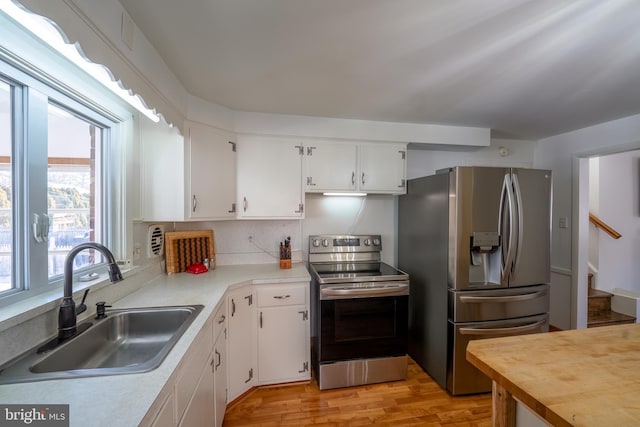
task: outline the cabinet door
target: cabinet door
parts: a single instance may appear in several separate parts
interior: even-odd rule
[[[368,192],[392,194],[404,194],[406,190],[406,146],[398,144],[381,144],[379,145],[362,145],[358,146],[358,151],[359,171],[358,182],[360,190]]]
[[[174,393],[169,393],[158,412],[158,413],[151,425],[153,427],[171,427],[175,426],[175,397]]]
[[[210,426],[214,425],[214,409],[213,405],[214,397],[214,389],[213,356],[210,356],[207,363],[203,369],[195,390],[180,422],[179,425],[184,427],[199,426]]]
[[[219,334],[214,346],[214,401],[215,427],[222,427],[227,401],[227,331],[226,328]]]
[[[356,145],[345,143],[339,144],[323,143],[319,143],[314,145],[307,144],[305,148],[305,183],[307,192],[348,191],[356,190],[357,176],[357,170]]]
[[[301,143],[296,141],[286,141],[270,138],[264,138],[244,137],[238,141],[238,218],[303,218],[304,207],[302,185],[302,160],[303,148]]]
[[[254,366],[253,359],[255,334],[254,323],[254,309],[252,288],[248,286],[230,292],[228,296],[228,351],[233,357],[228,360],[228,378],[229,400],[231,401],[254,385]]]
[[[184,199],[185,181],[184,138],[179,134],[177,128],[171,128],[163,121],[156,124],[143,117],[140,121],[140,139],[141,217],[146,221],[184,221],[184,205],[175,201]]]
[[[235,219],[236,187],[236,143],[232,135],[201,125],[192,124],[189,128],[189,143],[187,147],[189,162],[189,186],[187,206],[188,218],[195,219]]]
[[[309,330],[308,311],[306,306],[296,306],[268,307],[259,309],[258,350],[258,364],[259,380],[260,384],[301,380],[310,378],[309,365]]]

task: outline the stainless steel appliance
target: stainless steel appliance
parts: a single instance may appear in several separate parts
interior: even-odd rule
[[[398,235],[398,266],[411,276],[408,354],[444,388],[454,395],[491,391],[491,380],[465,360],[466,343],[474,339],[548,331],[550,252],[551,172],[546,170],[476,167],[456,167],[440,171],[432,176],[408,180],[407,193],[399,198]]]
[[[309,237],[309,268],[312,278],[312,326],[312,365],[320,390],[404,379],[407,374],[407,347],[409,279],[407,274],[382,262],[380,255],[382,244],[380,235],[317,235]]]

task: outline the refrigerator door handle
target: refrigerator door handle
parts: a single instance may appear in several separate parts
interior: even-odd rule
[[[507,203],[507,207],[509,218],[509,233],[507,245],[507,253],[503,260],[502,271],[502,282],[507,284],[511,270],[514,257],[515,244],[514,244],[516,220],[515,203],[513,189],[513,185],[510,172],[505,174],[503,185],[503,192],[501,198],[501,207],[504,208],[504,197],[506,194]],[[501,231],[503,226],[502,222],[505,212],[500,212],[499,227]]]
[[[515,243],[514,254],[514,261],[513,275],[517,276],[518,267],[520,260],[520,253],[519,248],[523,248],[523,230],[524,226],[523,215],[524,210],[523,207],[523,200],[520,186],[517,173],[513,173],[512,177],[515,196],[515,207],[517,211],[515,216],[517,219],[517,233],[514,239]]]
[[[498,296],[460,296],[459,299],[461,303],[499,303],[518,302],[532,300],[542,297],[546,296],[546,290],[517,295],[505,296],[500,297]]]
[[[471,335],[487,337],[490,336],[500,336],[521,334],[537,330],[542,326],[546,324],[547,320],[546,318],[530,324],[515,327],[501,328],[460,328],[459,333],[463,335]]]

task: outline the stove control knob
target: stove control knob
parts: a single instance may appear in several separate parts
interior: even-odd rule
[[[364,243],[366,247],[367,246],[370,246],[371,244],[371,239],[365,239]]]
[[[380,239],[376,238],[372,240],[374,241],[373,242],[374,246],[380,246],[380,243],[381,245]]]
[[[315,247],[319,247],[320,245],[320,241],[318,239],[314,239],[312,242],[312,245]]]
[[[323,239],[322,242],[322,246],[324,247],[328,247],[329,245],[329,243],[327,239]]]

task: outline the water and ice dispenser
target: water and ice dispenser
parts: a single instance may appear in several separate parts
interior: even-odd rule
[[[496,232],[473,232],[470,239],[470,255],[469,278],[469,283],[473,285],[485,285],[491,283],[500,284],[501,280],[501,256],[502,256],[500,235]]]

